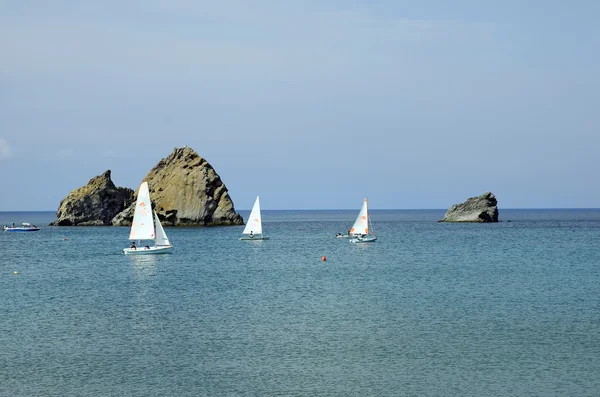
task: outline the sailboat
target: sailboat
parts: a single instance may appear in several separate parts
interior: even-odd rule
[[[152,209],[150,198],[148,183],[143,181],[139,189],[130,233],[129,240],[134,240],[131,247],[123,249],[124,255],[141,255],[167,253],[173,248],[170,243],[156,213]],[[154,246],[147,245],[143,247],[140,245],[141,240],[154,240]],[[138,241],[138,246],[135,245],[135,241]]]
[[[257,196],[256,200],[252,209],[245,227],[242,233],[240,240],[267,240],[270,238],[263,235],[261,217],[259,196]]]
[[[372,228],[370,216],[368,212],[368,201],[365,197],[363,204],[355,222],[349,232],[350,238],[350,243],[361,243],[372,242],[377,239],[375,236]],[[369,235],[369,231],[371,231],[371,235]]]

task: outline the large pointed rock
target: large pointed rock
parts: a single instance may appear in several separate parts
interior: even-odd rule
[[[456,204],[449,208],[444,217],[440,222],[498,222],[498,215],[497,200],[493,193],[487,192],[480,196],[467,199],[464,203]]]
[[[177,148],[167,157],[162,159],[146,176],[143,180],[148,182],[152,204],[163,225],[171,226],[243,225],[243,218],[235,211],[233,202],[224,183],[211,165],[192,149],[187,146],[183,148]],[[131,205],[112,219],[112,225],[130,226],[132,221],[135,203]]]
[[[111,179],[111,171],[107,170],[106,172],[91,179],[87,185],[74,190],[64,199],[60,203],[57,213],[57,220],[49,224],[52,226],[79,226],[102,225],[111,225],[111,221],[113,217],[131,204],[134,200],[134,190],[127,188],[116,187]]]

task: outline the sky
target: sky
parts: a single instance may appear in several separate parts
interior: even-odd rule
[[[443,209],[489,190],[496,195],[500,208],[600,208],[599,158],[600,138],[600,2],[592,1],[418,1],[299,0],[295,1],[107,0],[101,2],[0,0],[0,211],[57,210],[61,198],[110,168],[115,185],[136,188],[150,169],[176,147],[191,146],[214,167],[228,189],[237,209],[250,209],[258,194],[263,209],[358,209],[366,196],[372,209]]]

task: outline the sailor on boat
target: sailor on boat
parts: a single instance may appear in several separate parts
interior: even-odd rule
[[[250,238],[254,238],[254,235],[252,230],[249,235]]]

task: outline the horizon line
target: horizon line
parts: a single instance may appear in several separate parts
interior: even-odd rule
[[[497,210],[572,210],[600,210],[600,207],[509,207],[505,208],[500,208]],[[261,211],[356,211],[356,208],[347,208],[313,209],[267,209],[261,208]],[[368,211],[412,211],[435,210],[446,211],[449,209],[441,208],[372,208]],[[55,210],[0,210],[0,213],[23,212],[58,212]],[[234,210],[237,211],[251,211],[251,207],[250,209],[246,209]]]

